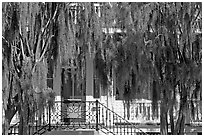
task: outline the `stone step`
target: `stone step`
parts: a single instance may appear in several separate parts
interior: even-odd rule
[[[79,129],[77,130],[59,130],[58,132],[58,130],[47,132],[43,135],[94,135],[98,134],[95,130],[89,129]]]

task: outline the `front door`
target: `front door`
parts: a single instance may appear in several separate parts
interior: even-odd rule
[[[71,70],[71,68],[65,69],[66,68],[62,68],[62,88],[61,92],[62,98],[62,118],[63,122],[67,123],[68,124],[71,122],[77,122],[85,120],[85,118],[83,114],[85,113],[85,102],[82,102],[83,94],[82,94],[83,92],[79,90],[77,90],[77,84],[76,73]]]

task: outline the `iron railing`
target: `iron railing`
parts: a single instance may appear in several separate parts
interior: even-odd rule
[[[128,107],[124,106],[124,105],[122,100],[116,100],[113,106],[112,107],[114,112],[115,112],[121,116],[126,119],[129,119],[129,121],[133,121],[138,124],[142,122],[143,124],[148,123],[155,124],[159,124],[160,122],[160,103],[159,101],[157,105],[158,109],[156,109],[154,115],[153,112],[153,108],[152,103],[150,100],[146,101],[137,101],[139,100],[133,101],[131,102],[129,112],[129,117],[128,117],[126,108]],[[198,101],[195,100],[191,102],[189,101],[187,105],[188,105],[188,109],[186,113],[187,113],[185,122],[187,123],[185,124],[201,124],[202,122],[202,101]],[[174,112],[176,113],[179,111],[175,109]],[[168,122],[170,120],[169,115],[168,113]],[[194,107],[191,106],[193,105]]]
[[[28,127],[27,134],[31,135],[42,134],[46,132],[47,131],[51,131],[50,119],[51,117],[51,107],[50,109],[49,105],[47,105],[42,108],[37,108],[33,110],[36,110],[32,113],[31,111],[31,114],[29,118],[28,125]],[[18,135],[19,133],[19,126],[20,122],[17,122],[17,123],[9,127],[9,133],[7,134],[12,135]]]
[[[66,130],[87,129],[95,129],[96,131],[100,131],[106,134],[121,135],[135,135],[139,134],[141,135],[146,134],[146,133],[139,129],[135,123],[132,123],[125,119],[103,104],[96,100],[97,101],[91,101],[71,100],[66,100],[62,101],[57,101],[54,105],[52,110],[48,105],[46,106],[42,109],[37,109],[33,114],[31,118],[30,116],[28,127],[28,134],[32,135],[35,134],[43,134],[46,132],[53,130]],[[11,135],[15,135],[19,133],[19,122],[9,128],[9,134]]]
[[[132,124],[108,108],[104,105],[97,101],[80,101],[66,100],[62,102],[55,102],[55,105],[53,110],[51,111],[50,107],[47,106],[43,109],[39,109],[33,113],[34,117],[33,117],[29,120],[28,129],[28,134],[32,135],[37,134],[42,134],[48,131],[55,130],[65,130],[88,129],[94,129],[97,131],[101,130],[100,131],[107,134],[145,134],[145,133],[138,129]],[[18,128],[19,130],[19,121],[18,123],[14,125],[9,128],[9,134],[17,134],[19,133]]]
[[[19,122],[17,122],[17,123],[9,127],[9,131],[8,135],[18,135],[20,133],[18,132],[19,126]]]
[[[86,101],[70,100],[66,100],[61,104],[62,105],[55,108],[57,112],[57,116],[56,113],[52,114],[52,118],[51,122],[52,128],[53,128],[57,130],[66,130],[87,129],[94,129],[97,131],[101,130],[100,131],[107,134],[122,134],[120,135],[129,134],[146,134],[139,129],[134,125],[123,118],[101,103],[97,101]]]
[[[113,111],[107,107],[103,104],[97,101],[96,102],[96,106],[98,106],[98,113],[95,113],[99,115],[95,118],[97,118],[97,122],[95,123],[98,123],[100,129],[105,129],[110,133],[120,135],[145,135],[147,134],[138,128],[132,123],[131,123]]]

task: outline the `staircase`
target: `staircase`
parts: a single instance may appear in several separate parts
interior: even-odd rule
[[[117,135],[142,135],[147,134],[138,128],[133,124],[129,122],[125,119],[110,109],[108,108],[103,104],[97,101],[96,100],[96,104],[98,104],[98,113],[99,129],[107,130],[106,131],[106,133]]]
[[[134,124],[129,122],[125,119],[98,101],[99,100],[93,101],[70,101],[69,100],[62,102],[56,102],[53,112],[48,106],[41,114],[41,121],[39,118],[39,113],[37,110],[34,114],[34,120],[31,120],[29,126],[28,130],[28,134],[33,134],[33,135],[37,134],[56,135],[64,135],[62,134],[71,135],[87,135],[85,134],[92,135],[96,134],[117,135],[146,135],[146,133],[139,129]],[[18,134],[18,128],[19,124],[17,123],[9,128],[10,131],[9,134]]]

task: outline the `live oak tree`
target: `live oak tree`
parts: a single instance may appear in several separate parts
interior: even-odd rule
[[[157,99],[153,98],[153,102],[160,98],[161,102],[161,116],[160,120],[161,124],[161,134],[168,134],[168,123],[167,119],[169,114],[170,119],[171,131],[172,134],[184,134],[185,120],[187,116],[189,108],[189,101],[191,101],[196,97],[201,94],[201,38],[201,34],[196,32],[201,30],[200,24],[201,14],[200,15],[201,7],[200,3],[158,3],[152,4],[152,3],[145,8],[153,9],[149,14],[148,29],[147,34],[147,52],[150,56],[151,61],[153,70],[152,72],[153,84],[154,89],[152,93],[157,95]],[[179,108],[175,109],[176,96],[180,96],[179,103]],[[177,111],[179,112],[175,118],[173,115]],[[152,31],[150,34],[150,30]]]
[[[193,104],[192,99],[201,99],[201,34],[197,31],[201,32],[201,3],[124,3],[116,4],[126,17],[123,21],[123,28],[127,31],[125,36],[120,43],[115,54],[117,63],[116,70],[118,77],[118,86],[120,86],[120,90],[127,98],[134,97],[130,94],[138,94],[138,91],[133,88],[139,89],[147,83],[151,84],[152,99],[154,108],[157,109],[157,101],[161,100],[161,114],[160,118],[161,126],[160,125],[161,134],[168,134],[168,114],[170,118],[171,132],[173,134],[184,134],[185,119],[188,111],[194,107],[188,104]],[[176,109],[176,96],[180,96],[179,103],[179,107]],[[125,91],[126,83],[130,85],[129,92]],[[172,115],[178,111],[175,117]],[[130,83],[134,81],[137,84]],[[132,93],[130,88],[134,89]],[[121,12],[117,12],[122,16]]]
[[[201,99],[201,51],[201,3],[111,3],[109,9],[109,16],[114,18],[112,27],[119,27],[125,34],[118,37],[116,33],[115,40],[113,34],[113,43],[110,39],[108,44],[106,43],[103,45],[108,45],[113,47],[111,51],[110,61],[113,69],[116,74],[116,83],[119,92],[127,102],[138,97],[139,92],[143,91],[143,93],[151,92],[154,110],[157,110],[157,103],[160,99],[161,105],[161,114],[160,118],[161,126],[161,134],[168,134],[168,117],[170,118],[171,132],[173,134],[184,134],[184,129],[186,116],[190,110],[193,113],[194,106],[193,99]],[[127,108],[127,114],[129,111]]]
[[[20,121],[19,126],[19,134],[28,134],[28,124],[32,118],[34,112],[36,108],[43,109],[39,107],[44,105],[44,99],[49,103],[51,103],[54,97],[54,93],[47,87],[47,73],[48,69],[47,64],[49,49],[52,49],[53,40],[56,36],[52,30],[58,15],[59,6],[54,3],[3,3],[2,6],[3,27],[2,34],[2,39],[3,47],[2,45],[3,55],[3,66],[2,71],[4,83],[3,84],[3,104],[5,119],[4,126],[4,134],[8,134],[8,127],[14,115],[18,112]]]
[[[43,111],[46,104],[53,105],[54,94],[47,86],[47,75],[48,71],[53,71],[56,73],[60,73],[60,71],[55,71],[61,67],[77,67],[77,71],[78,89],[81,85],[83,91],[85,88],[85,56],[87,52],[94,55],[94,46],[95,39],[100,39],[102,27],[99,28],[95,22],[98,21],[94,11],[93,3],[78,3],[78,9],[70,3],[3,3],[3,28],[2,33],[3,49],[3,78],[5,82],[3,84],[3,106],[5,114],[4,129],[4,134],[8,134],[8,130],[12,117],[18,112],[20,119],[19,134],[28,134],[28,125],[34,117],[33,116],[37,108]]]
[[[42,101],[46,95],[52,93],[47,101],[51,103],[54,98],[54,93],[47,88],[47,75],[48,71],[53,71],[53,73],[61,73],[57,69],[64,67],[76,67],[77,79],[77,90],[85,91],[85,57],[87,53],[94,57],[94,71],[99,83],[103,88],[103,92],[107,91],[110,81],[115,80],[114,86],[118,87],[119,95],[122,95],[127,104],[130,108],[130,100],[137,98],[144,98],[152,99],[153,105],[157,109],[157,102],[161,100],[161,115],[160,120],[161,134],[167,134],[168,128],[168,122],[167,118],[169,114],[172,134],[183,134],[186,114],[186,110],[189,109],[188,100],[195,98],[201,99],[201,44],[202,40],[200,35],[202,17],[201,12],[201,3],[97,3],[101,6],[96,7],[93,3],[61,3],[2,3],[2,57],[3,63],[2,68],[3,88],[3,106],[5,118],[5,134],[7,134],[10,121],[18,110],[20,118],[20,134],[27,134],[28,123],[32,112],[34,111],[36,106],[42,106],[38,102],[47,103]],[[104,35],[104,27],[107,32],[109,28],[121,28],[121,33],[111,34],[108,32]],[[178,109],[177,103],[176,96],[180,96]],[[174,118],[173,113],[178,110],[178,112]]]

